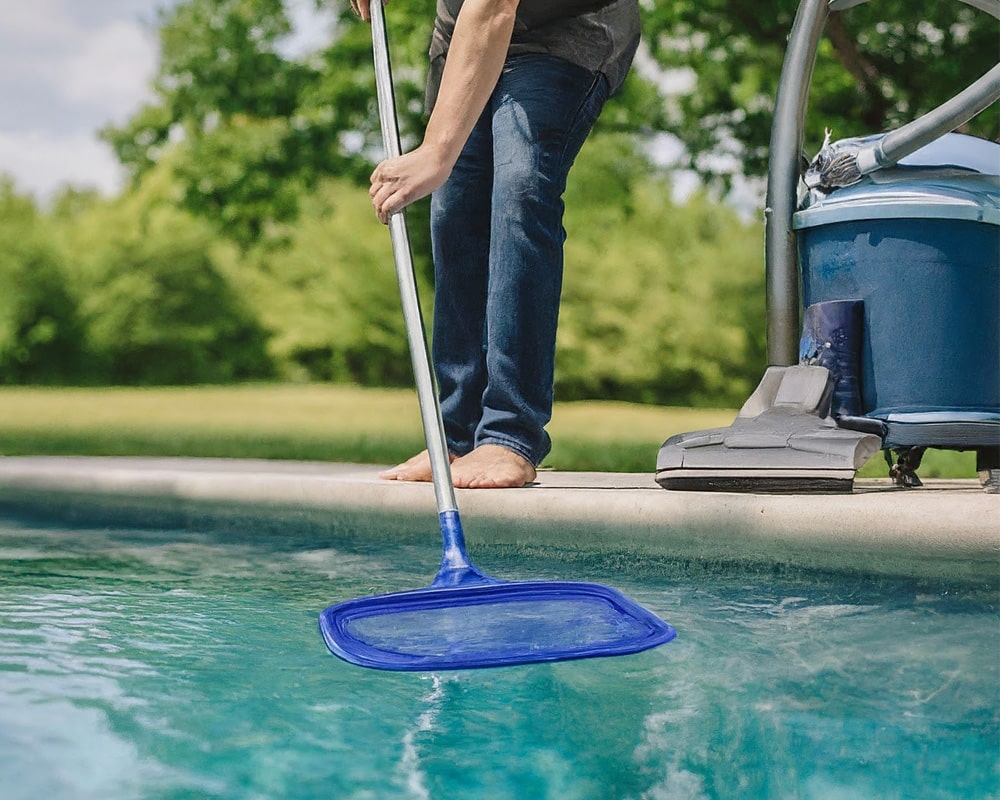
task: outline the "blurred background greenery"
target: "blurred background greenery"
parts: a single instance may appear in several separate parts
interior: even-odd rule
[[[237,440],[261,439],[256,455],[388,461],[419,444],[419,431],[408,429],[384,447],[391,412],[355,389],[408,387],[412,381],[388,237],[372,213],[365,188],[380,149],[368,26],[355,19],[347,3],[318,1],[335,17],[328,43],[313,52],[290,58],[277,46],[291,28],[282,0],[181,0],[159,12],[160,63],[152,98],[123,124],[100,132],[130,174],[129,184],[114,198],[69,186],[44,203],[0,177],[0,387],[90,387],[87,397],[110,414],[104,437],[75,438],[64,428],[86,399],[67,389],[25,395],[3,388],[4,424],[0,452],[71,451],[242,455]],[[645,447],[645,471],[666,434],[706,426],[702,417],[649,418],[647,411],[701,408],[725,425],[756,384],[765,366],[762,186],[775,88],[796,2],[643,2],[644,44],[635,68],[583,150],[567,191],[566,279],[558,342],[554,465],[564,468],[609,468],[590,459],[592,440],[558,428],[572,401],[609,401],[583,425],[614,431],[603,447]],[[996,61],[996,30],[986,15],[950,0],[928,0],[916,13],[900,0],[885,0],[833,14],[820,50],[810,103],[806,151],[817,151],[828,126],[838,138],[886,130],[939,104]],[[419,140],[424,122],[422,92],[432,12],[426,2],[395,0],[387,6],[404,148]],[[282,425],[318,397],[332,404],[324,416],[357,419],[358,434],[309,444],[317,421],[302,415],[294,435]],[[426,201],[408,210],[426,315],[433,313]],[[186,406],[175,389],[148,409],[122,388],[93,394],[100,387],[205,386]],[[994,107],[975,120],[967,131],[996,139],[1000,116]],[[271,423],[245,420],[241,407],[252,396],[275,415]],[[633,422],[607,425],[611,406],[629,402]],[[206,418],[215,435],[212,445],[193,442]],[[63,397],[61,411],[45,415],[41,398]],[[218,394],[220,385],[249,383],[248,394]],[[176,425],[162,416],[183,407],[191,413]],[[621,456],[614,468],[638,469],[636,456]],[[337,401],[310,386],[342,387]],[[274,400],[293,386],[298,400]],[[143,439],[144,424],[161,432]]]

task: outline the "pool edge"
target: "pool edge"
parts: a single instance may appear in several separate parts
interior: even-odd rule
[[[928,480],[921,489],[901,490],[882,480],[859,480],[853,495],[768,495],[666,491],[657,485],[652,474],[542,472],[533,486],[503,490],[458,490],[458,501],[471,547],[480,542],[606,549],[700,562],[757,563],[818,570],[848,571],[994,584],[1000,572],[1000,495],[985,494],[975,480]],[[377,466],[336,463],[173,458],[0,457],[0,510],[66,517],[105,512],[123,523],[189,525],[212,516],[272,528],[286,524],[324,526],[340,515],[376,519],[371,535],[422,535],[437,526],[432,486],[379,480]]]

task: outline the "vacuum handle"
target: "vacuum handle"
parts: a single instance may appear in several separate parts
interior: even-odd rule
[[[931,111],[882,137],[874,143],[859,150],[856,157],[859,171],[863,175],[891,166],[910,154],[963,124],[1000,99],[1000,64],[995,66],[960,93]]]
[[[430,459],[438,513],[457,511],[457,503],[451,477],[446,440],[436,388],[432,372],[416,284],[410,243],[404,210],[390,214],[388,221],[404,319],[427,447]],[[377,98],[384,146],[389,158],[400,156],[401,148],[393,89],[386,28],[382,0],[371,0],[371,19]]]

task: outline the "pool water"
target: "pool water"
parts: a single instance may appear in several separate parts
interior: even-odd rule
[[[316,620],[325,606],[351,597],[428,585],[440,560],[435,530],[395,543],[342,534],[82,528],[69,530],[42,522],[0,518],[0,784],[5,800],[223,798],[578,800],[663,800],[705,798],[986,798],[1000,791],[1000,629],[995,588],[918,585],[881,579],[742,572],[643,560],[607,549],[564,551],[477,545],[470,529],[470,553],[478,566],[501,578],[591,580],[615,585],[677,628],[675,642],[629,657],[434,674],[381,672],[348,665],[326,651]]]

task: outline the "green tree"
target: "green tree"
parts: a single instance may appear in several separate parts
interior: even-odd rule
[[[183,189],[183,203],[188,209],[215,222],[223,233],[246,247],[266,236],[281,235],[281,225],[297,218],[299,199],[325,176],[349,177],[360,183],[367,180],[374,153],[380,152],[369,28],[351,17],[348,4],[337,4],[340,19],[334,41],[325,50],[299,59],[282,55],[282,45],[291,30],[282,0],[186,0],[160,13],[160,68],[153,87],[155,98],[121,127],[110,126],[101,133],[136,181],[169,154]],[[402,68],[397,86],[403,128],[411,134],[420,111],[415,99],[424,76]],[[414,0],[397,0],[388,11],[401,44],[409,46],[410,19],[424,19],[418,38],[429,37],[430,20]]]
[[[412,375],[388,232],[376,221],[366,194],[349,181],[332,179],[321,181],[311,196],[303,200],[300,219],[282,248],[257,248],[248,255],[234,257],[221,264],[270,335],[268,349],[281,377],[296,380],[313,380],[370,385],[412,385]],[[430,298],[429,287],[424,283],[421,296]]]
[[[245,296],[250,313],[269,333],[268,353],[284,376],[391,383],[405,380],[406,362],[393,279],[372,267],[388,253],[387,237],[372,218],[363,186],[381,152],[368,25],[356,19],[344,1],[316,0],[333,19],[330,42],[314,53],[291,57],[283,47],[290,26],[282,0],[182,0],[160,16],[161,59],[152,101],[123,125],[103,132],[134,179],[135,193],[167,173],[180,205],[241,247],[237,255],[184,213],[141,212],[142,225],[164,249],[170,224],[184,229],[188,250],[170,255],[194,275],[195,265],[223,276],[215,290]],[[561,327],[558,389],[562,397],[607,396],[717,404],[743,401],[763,365],[762,233],[699,194],[683,206],[673,202],[668,178],[653,171],[643,151],[644,136],[666,131],[682,140],[689,165],[708,180],[765,172],[774,96],[797,1],[775,0],[765,3],[675,0],[641,4],[646,52],[602,116],[592,144],[583,150],[568,200],[567,286]],[[875,0],[831,16],[821,45],[810,98],[806,148],[816,151],[828,126],[838,138],[891,128],[935,107],[996,61],[996,20],[954,0],[928,0],[917,9],[899,0]],[[419,140],[425,120],[422,97],[432,10],[417,0],[394,0],[386,6],[404,150]],[[110,265],[136,263],[162,287],[169,281],[144,254],[145,242],[93,243],[107,259],[88,292],[87,321],[118,312],[109,301]],[[431,282],[426,200],[409,209],[418,273]],[[998,116],[995,107],[970,124],[969,131],[995,138]],[[657,80],[654,67],[683,85]],[[109,225],[127,227],[124,215]],[[149,292],[137,283],[128,292]]]
[[[355,18],[346,2],[316,0],[333,18],[331,41],[319,51],[297,59],[284,56],[281,45],[291,28],[281,0],[185,0],[160,15],[160,70],[154,85],[155,99],[123,126],[103,132],[121,160],[138,178],[172,148],[183,150],[176,164],[185,186],[184,201],[190,209],[217,221],[226,235],[244,243],[255,241],[277,224],[296,218],[299,197],[323,176],[348,177],[363,184],[381,149],[374,93],[369,26]],[[765,173],[773,103],[787,39],[798,3],[794,0],[765,2],[675,1],[642,4],[644,40],[655,64],[668,75],[684,77],[682,90],[665,88],[634,71],[601,119],[598,129],[650,133],[667,130],[684,143],[688,165],[706,177]],[[917,8],[900,0],[872,0],[829,16],[812,85],[806,146],[815,152],[828,126],[839,137],[888,130],[938,105],[996,63],[997,20],[956,0],[928,0]],[[422,95],[432,9],[418,0],[395,0],[387,6],[404,148],[419,139],[424,121]],[[994,108],[970,124],[968,131],[993,138],[1000,134],[1000,113]]]
[[[173,186],[167,168],[148,174],[140,191],[127,193],[113,202],[93,204],[63,223],[67,251],[74,254],[69,270],[70,280],[81,298],[80,315],[98,379],[121,384],[184,384],[268,377],[273,369],[266,352],[266,333],[220,267],[217,237],[209,225],[176,207],[172,201]]]
[[[30,198],[17,195],[10,179],[0,179],[0,327],[0,384],[35,383],[45,384],[68,382],[83,376],[85,363],[82,328],[77,311],[77,299],[67,287],[64,254],[56,243],[53,229],[38,212]]]
[[[938,106],[997,63],[997,20],[955,0],[929,0],[915,5],[898,0],[872,0],[843,12],[832,13],[825,28],[812,83],[805,144],[810,153],[819,149],[827,127],[839,138],[890,130]],[[721,0],[678,1],[643,4],[643,35],[659,67],[689,78],[685,90],[667,95],[664,108],[669,127],[686,145],[688,165],[707,178],[742,171],[752,175],[766,173],[767,153],[775,94],[788,36],[798,4],[795,0],[771,0],[762,4]],[[969,124],[967,131],[993,139],[1000,133],[1000,114],[995,107]]]
[[[563,400],[606,397],[643,402],[725,407],[741,404],[758,380],[764,365],[763,244],[759,229],[740,220],[733,210],[698,193],[681,204],[672,199],[672,188],[666,177],[650,172],[620,136],[599,135],[586,145],[568,189],[566,263],[557,353],[556,397]],[[586,188],[603,176],[601,196],[591,195]]]
[[[294,217],[298,193],[309,184],[309,166],[316,158],[309,126],[296,118],[299,93],[315,72],[304,65],[285,61],[276,51],[276,43],[291,31],[281,0],[193,0],[160,12],[160,70],[154,84],[157,101],[142,108],[122,129],[108,128],[102,134],[135,178],[139,178],[173,149],[174,166],[183,181],[185,206],[219,224],[231,237],[242,242],[257,239],[266,225]],[[181,148],[169,147],[171,140],[184,142]]]

